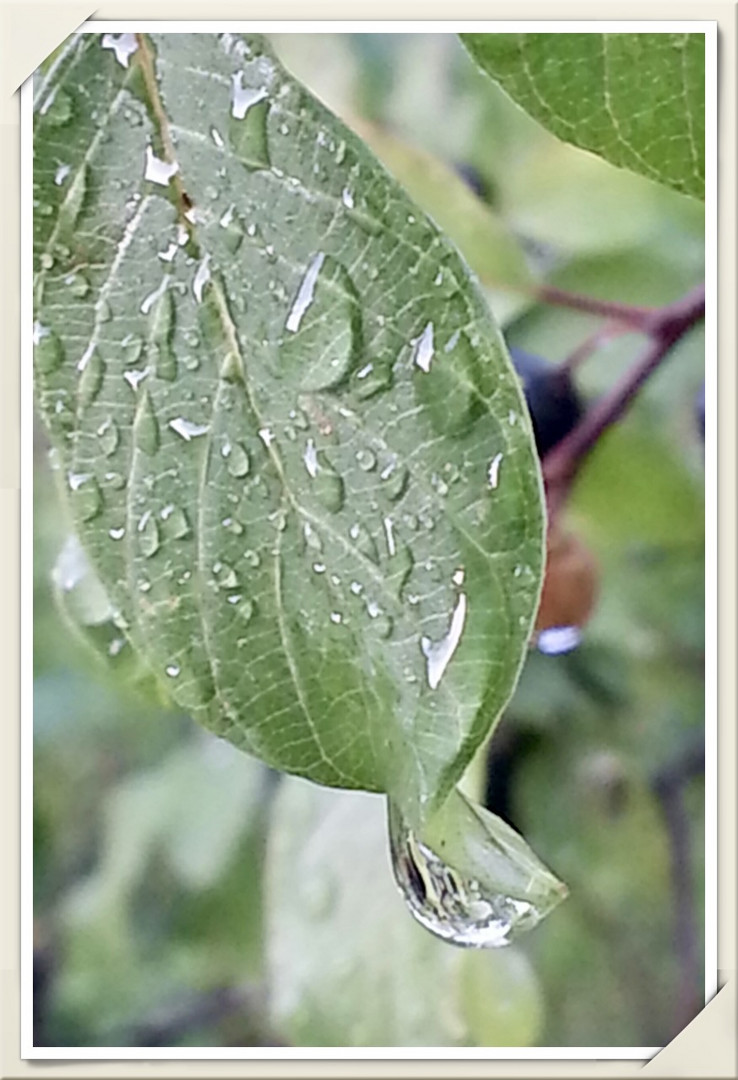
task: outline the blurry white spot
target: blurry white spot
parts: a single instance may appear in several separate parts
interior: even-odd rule
[[[450,353],[455,347],[459,339],[460,335],[460,331],[456,330],[450,338],[444,348],[444,353]]]
[[[266,448],[269,448],[275,437],[273,432],[268,428],[263,428],[258,431],[258,434]]]
[[[129,58],[138,48],[138,43],[135,34],[116,34],[105,33],[102,39],[102,47],[106,49],[112,49],[115,53],[115,58],[124,68],[128,68],[129,64]]]
[[[124,378],[135,392],[137,391],[139,384],[149,373],[148,369],[144,369],[142,370],[135,370],[124,372]]]
[[[69,486],[72,491],[77,491],[83,483],[90,479],[91,474],[79,474],[70,472],[68,475],[68,482]]]
[[[240,120],[244,119],[249,108],[269,95],[265,87],[261,87],[257,89],[241,86],[244,72],[240,71],[232,76],[232,100],[231,111],[234,118]]]
[[[303,460],[308,473],[311,478],[316,478],[318,471],[318,467],[317,452],[313,440],[309,439],[303,456]]]
[[[52,572],[52,577],[55,584],[64,591],[70,591],[83,579],[90,569],[86,556],[76,536],[70,535],[66,541],[58,557]]]
[[[111,528],[109,531],[109,535],[111,539],[117,541],[123,538],[125,534],[125,527],[121,527],[119,528]]]
[[[49,335],[50,331],[47,327],[43,326],[40,322],[36,321],[33,325],[33,341],[34,345],[39,344],[41,340]]]
[[[427,677],[429,686],[432,690],[437,688],[446,669],[459,643],[463,630],[465,621],[467,604],[466,594],[461,593],[458,598],[457,603],[452,615],[449,631],[441,641],[434,643],[426,636],[421,637],[421,650],[427,661]]]
[[[205,424],[203,425],[192,422],[180,417],[170,421],[168,426],[184,439],[189,442],[192,439],[203,435],[207,433],[209,429],[209,425]]]
[[[461,568],[456,570],[452,576],[452,580],[455,585],[460,586],[463,584],[465,577],[465,571]]]
[[[158,253],[158,257],[163,261],[168,262],[172,261],[179,247],[178,243],[175,241],[171,241],[166,250]]]
[[[71,165],[63,164],[57,168],[54,178],[54,185],[61,186],[71,170]]]
[[[337,612],[332,612],[330,615],[330,619],[332,623],[336,624],[340,624],[342,621],[342,617],[341,613]]]
[[[178,676],[180,672],[180,667],[176,664],[172,664],[167,666],[165,670],[168,676],[174,678]]]
[[[556,655],[568,652],[577,647],[581,641],[581,630],[573,625],[566,627],[552,627],[541,631],[538,636],[537,643],[538,650],[547,655]]]
[[[222,227],[226,228],[232,223],[235,207],[232,203],[222,216],[219,221],[219,223]]]
[[[211,137],[214,143],[218,148],[222,149],[224,146],[224,141],[222,137],[215,127],[211,127],[210,132]]]
[[[198,302],[202,302],[202,296],[204,287],[211,277],[209,267],[210,255],[206,254],[203,259],[198,268],[193,281],[193,292]]]
[[[144,300],[141,305],[140,310],[143,314],[147,314],[156,302],[161,298],[166,290],[170,279],[169,275],[165,275],[158,288],[149,294]]]
[[[429,321],[419,338],[414,340],[415,348],[413,359],[415,364],[423,371],[427,373],[429,372],[434,351],[433,332],[433,324]]]
[[[383,518],[383,523],[386,536],[388,552],[390,556],[394,556],[396,553],[396,547],[393,530],[393,523],[390,517]]]
[[[373,365],[371,362],[367,364],[357,372],[357,378],[362,379],[366,378],[371,372],[373,369]]]
[[[150,145],[146,147],[146,163],[144,175],[144,179],[148,180],[163,186],[167,186],[171,178],[175,175],[179,168],[178,162],[169,163],[156,157]]]
[[[300,285],[296,298],[288,315],[286,323],[286,329],[291,332],[297,332],[303,317],[312,300],[316,281],[326,256],[320,251],[312,260],[307,269]]]
[[[45,115],[52,105],[55,99],[58,87],[55,87],[51,92],[42,105],[40,109],[40,114]]]
[[[353,195],[349,189],[345,187],[342,192],[342,201],[344,206],[349,209],[353,209],[355,204]]]
[[[492,489],[496,489],[499,481],[499,470],[503,459],[503,455],[500,451],[492,460],[489,465],[487,474],[489,485]]]
[[[80,359],[77,365],[77,370],[81,372],[85,369],[91,357],[95,350],[95,346],[94,343],[89,343],[83,355]]]
[[[380,473],[380,478],[383,480],[387,480],[391,476],[395,469],[397,464],[397,458],[393,455],[390,461]]]

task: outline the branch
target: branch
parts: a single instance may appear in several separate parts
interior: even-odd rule
[[[613,389],[590,408],[575,428],[549,452],[541,464],[548,498],[550,517],[554,516],[564,501],[583,460],[605,431],[621,417],[646,381],[660,365],[676,343],[695,325],[705,317],[705,291],[702,285],[674,303],[659,309],[625,309],[638,314],[638,329],[649,337],[649,343],[641,356]],[[608,317],[614,317],[611,310]]]
[[[614,322],[622,324],[632,329],[647,333],[654,315],[659,309],[602,300],[561,289],[551,285],[544,285],[537,287],[535,295],[539,302],[565,307],[587,314],[600,316]]]

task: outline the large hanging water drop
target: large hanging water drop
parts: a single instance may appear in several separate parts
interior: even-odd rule
[[[518,936],[536,926],[567,894],[566,887],[548,871],[516,832],[503,821],[469,800],[456,789],[419,833],[412,829],[396,805],[388,803],[390,846],[394,876],[411,914],[429,931],[448,942],[462,947],[493,948],[508,945]]]

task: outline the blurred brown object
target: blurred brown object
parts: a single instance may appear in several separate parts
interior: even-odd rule
[[[594,556],[578,536],[555,525],[548,534],[545,576],[535,627],[536,632],[555,627],[583,627],[592,615],[598,594],[599,572]]]

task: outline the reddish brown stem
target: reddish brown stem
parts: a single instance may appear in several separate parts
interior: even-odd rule
[[[570,375],[587,359],[610,339],[629,332],[630,328],[619,322],[610,322],[600,326],[579,345],[572,352],[559,366],[561,371],[565,371]]]
[[[550,518],[554,517],[565,500],[582,461],[606,430],[621,417],[646,381],[661,364],[676,342],[705,316],[705,291],[702,285],[674,303],[659,309],[641,309],[642,322],[639,328],[650,340],[642,355],[611,390],[588,410],[575,428],[549,452],[542,463]]]
[[[536,296],[540,302],[566,307],[584,313],[603,317],[609,320],[623,324],[640,331],[647,332],[653,318],[662,309],[657,309],[602,300],[560,289],[555,286],[543,284],[537,289]]]

